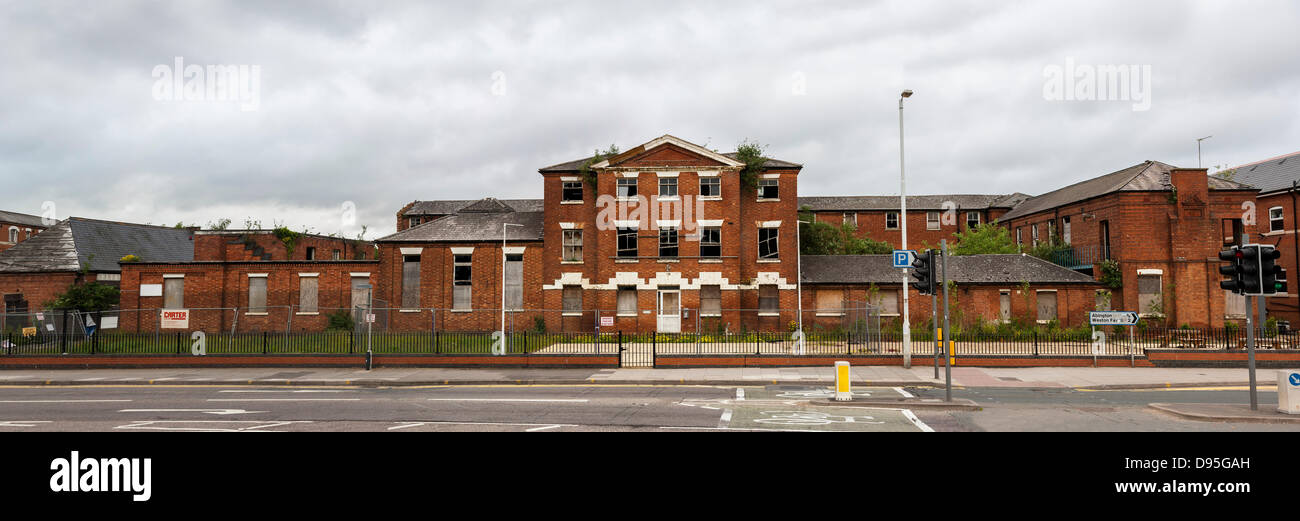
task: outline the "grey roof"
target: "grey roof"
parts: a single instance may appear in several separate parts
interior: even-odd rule
[[[542,240],[544,213],[539,211],[530,212],[502,211],[499,201],[489,198],[474,203],[470,208],[463,208],[457,213],[409,228],[379,239],[375,242],[454,242],[501,241],[503,236],[503,223],[524,225],[505,227],[506,241],[538,241]]]
[[[1292,181],[1300,181],[1300,152],[1296,152],[1240,166],[1213,175],[1222,179],[1229,179],[1259,188],[1262,193],[1292,189]]]
[[[955,203],[958,209],[1011,208],[1030,196],[1016,192],[1013,194],[969,194],[925,195],[907,196],[908,210],[944,210],[943,204],[948,201]],[[900,206],[899,196],[817,196],[799,197],[799,207],[808,206],[814,211],[856,211],[879,210],[898,210]]]
[[[1023,281],[1032,284],[1096,284],[1095,280],[1089,276],[1032,256],[1021,254],[987,254],[983,255],[955,256],[948,257],[948,276],[959,284],[1018,284]],[[806,255],[802,257],[802,281],[809,284],[897,284],[901,282],[902,269],[892,267],[892,255]]]
[[[76,271],[85,268],[93,272],[120,272],[119,259],[129,254],[137,255],[144,261],[171,262],[187,262],[193,260],[192,230],[97,220],[73,217],[56,224],[43,232],[0,253],[0,272]]]
[[[402,216],[433,215],[448,215],[453,214],[468,206],[474,204],[480,200],[437,200],[433,201],[416,201]],[[522,212],[539,212],[543,210],[544,201],[540,199],[507,199],[498,201],[503,203],[515,211]]]
[[[1027,199],[1003,216],[1004,220],[1031,214],[1099,196],[1120,191],[1171,191],[1170,172],[1177,167],[1161,162],[1148,160],[1121,170],[1070,185],[1060,189]],[[1251,186],[1209,175],[1208,182],[1209,190],[1254,190]]]
[[[595,156],[583,158],[545,167],[539,169],[539,172],[545,173],[556,172],[576,172],[585,162],[594,158]],[[772,158],[769,158],[764,164],[764,168],[803,168],[800,164]],[[730,152],[720,154],[733,159],[738,159],[738,152]]]
[[[31,226],[43,228],[47,227],[42,218],[38,216],[0,210],[0,222],[11,223],[27,226]]]

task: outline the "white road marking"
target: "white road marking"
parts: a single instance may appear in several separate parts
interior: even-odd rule
[[[160,430],[183,431],[207,431],[230,432],[250,432],[256,429],[263,429],[298,423],[312,423],[308,421],[268,421],[246,420],[164,420],[156,421],[138,421],[130,424],[114,427],[119,429]],[[246,427],[234,428],[219,428],[205,425],[215,424],[257,424]],[[181,426],[177,427],[169,427],[162,424],[198,424],[198,426],[192,427]]]
[[[309,401],[360,401],[360,398],[237,398],[233,399],[208,399],[209,402],[246,402],[250,401],[259,402],[286,402]]]
[[[304,390],[306,389],[292,390],[287,389],[283,390],[220,390],[219,393],[301,393],[326,393],[349,392],[356,392],[352,390]]]
[[[835,431],[820,430],[810,429],[783,429],[761,428],[743,428],[721,427],[704,427],[682,426],[660,426],[659,429],[677,429],[700,430],[726,430],[749,431],[793,432],[837,432]]]
[[[743,388],[736,388],[736,400],[741,401],[745,400],[745,393]]]
[[[540,427],[531,428],[524,431],[528,432],[536,432],[560,427],[563,425],[555,424],[556,425],[551,425]]]
[[[154,381],[165,381],[181,379],[178,377],[165,377],[163,378],[158,378],[152,380]]]
[[[243,414],[260,413],[264,413],[269,411],[249,411],[242,409],[125,409],[118,411],[123,413],[130,412],[199,412],[218,415]]]
[[[923,422],[911,411],[907,409],[903,409],[902,412],[907,419],[913,423],[924,432],[934,432],[934,430]]]
[[[500,398],[429,398],[430,401],[461,401],[484,402],[549,402],[572,403],[587,403],[588,399],[522,399]]]
[[[535,428],[527,430],[530,431],[537,429],[546,429],[560,427],[577,427],[580,425],[572,424],[549,424],[527,423],[491,422],[468,422],[446,421],[429,421],[425,422],[402,422],[406,424],[387,428],[390,430],[395,430],[424,425],[471,425],[494,426],[530,426]]]
[[[732,416],[733,412],[731,409],[725,409],[720,418],[719,423],[719,427],[724,427],[728,426]]]
[[[85,378],[76,380],[77,381],[94,381],[103,380],[107,378],[105,377],[93,377],[89,378]]]
[[[130,399],[74,399],[70,400],[6,400],[0,401],[0,403],[89,403],[112,402],[130,402]]]
[[[412,427],[418,426],[425,425],[425,422],[410,422],[408,423],[387,428],[387,430],[397,430]]]
[[[910,393],[906,391],[901,387],[894,387],[893,389],[898,392],[905,398],[912,398],[915,396]]]
[[[51,421],[31,420],[9,420],[5,421],[0,421],[0,427],[33,427],[40,423],[52,423]]]

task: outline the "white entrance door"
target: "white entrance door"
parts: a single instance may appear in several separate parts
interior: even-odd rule
[[[679,290],[674,289],[672,290],[660,290],[658,294],[657,319],[657,331],[665,333],[679,333],[681,323],[680,294]]]

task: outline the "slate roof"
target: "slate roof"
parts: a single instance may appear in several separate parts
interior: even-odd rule
[[[1010,208],[1031,196],[1015,192],[1014,194],[969,194],[925,195],[907,196],[908,210],[944,210],[943,203],[949,201],[955,203],[959,209]],[[807,205],[814,211],[846,211],[899,210],[899,196],[811,196],[798,198],[800,207]]]
[[[42,218],[38,216],[0,210],[0,222],[10,223],[28,226],[40,227],[41,229],[48,227],[43,222]]]
[[[1231,180],[1246,184],[1260,189],[1262,193],[1292,189],[1292,181],[1300,181],[1300,151],[1265,160],[1236,167],[1227,171],[1216,173],[1214,177],[1222,178],[1228,172],[1232,172]]]
[[[1170,172],[1177,167],[1161,162],[1148,160],[1138,164],[1104,175],[1073,184],[1060,189],[1027,199],[1002,217],[1005,220],[1027,215],[1111,193],[1125,191],[1171,191]],[[1209,190],[1254,190],[1252,186],[1212,176],[1208,177]]]
[[[989,254],[985,255],[953,256],[948,258],[948,277],[960,284],[1020,284],[1023,280],[1033,284],[1097,284],[1092,277],[1032,256],[1020,254]],[[809,284],[897,284],[901,282],[902,269],[892,267],[892,255],[806,255],[802,257],[802,282]]]
[[[474,204],[480,200],[436,200],[432,201],[416,201],[402,216],[436,215],[451,215],[470,205]],[[515,211],[522,212],[538,212],[543,211],[544,200],[540,199],[507,199],[498,201],[503,203]]]
[[[590,156],[585,158],[569,161],[562,163],[545,167],[539,169],[540,173],[565,172],[577,172],[585,162],[594,158],[594,156]],[[764,165],[765,168],[803,168],[800,164],[772,158],[768,158]],[[738,152],[729,152],[720,154],[734,160],[738,158]]]
[[[188,262],[193,260],[192,231],[186,229],[97,220],[75,217],[60,222],[46,230],[0,253],[0,272],[78,271],[84,266],[91,272],[120,272],[119,258],[133,253],[145,261],[164,262]]]
[[[520,224],[524,226],[505,227],[505,236],[507,241],[542,241],[544,214],[540,211],[520,212],[493,198],[486,198],[460,208],[456,213],[380,238],[375,242],[456,242],[501,241],[503,236],[503,223]]]

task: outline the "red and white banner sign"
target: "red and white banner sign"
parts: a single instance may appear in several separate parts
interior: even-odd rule
[[[612,327],[614,324],[614,316],[603,316],[599,318],[601,327]]]
[[[189,329],[190,310],[165,309],[161,311],[161,328],[168,329]]]

